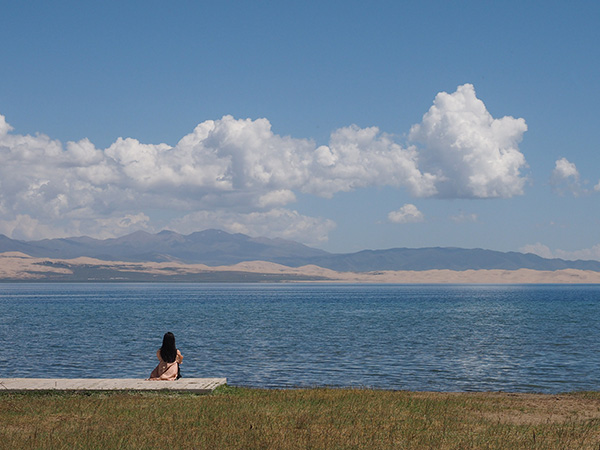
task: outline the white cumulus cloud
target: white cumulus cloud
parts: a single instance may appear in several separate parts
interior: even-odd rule
[[[555,167],[551,175],[550,184],[557,193],[564,194],[565,192],[569,192],[576,196],[582,193],[580,181],[580,175],[575,164],[563,157],[555,162]]]
[[[525,180],[520,172],[527,164],[517,145],[526,129],[525,120],[508,117],[493,119],[471,85],[465,84],[452,94],[440,93],[421,123],[411,127],[408,144],[374,126],[363,128],[353,125],[334,130],[326,144],[318,145],[312,140],[275,134],[268,119],[237,119],[231,116],[202,122],[174,145],[144,143],[132,137],[119,138],[107,148],[100,149],[87,139],[64,144],[43,134],[23,135],[17,134],[0,114],[0,232],[16,238],[41,238],[84,234],[96,237],[118,236],[137,229],[158,231],[166,226],[181,227],[175,231],[195,231],[206,227],[205,222],[222,223],[222,228],[232,231],[236,229],[269,236],[293,236],[303,242],[322,242],[335,225],[326,219],[308,217],[285,208],[301,193],[330,198],[339,193],[371,186],[391,186],[406,190],[415,197],[468,197],[481,198],[504,197],[521,194]],[[406,209],[404,219],[400,210],[391,215],[397,220],[421,220],[418,211],[411,217]]]
[[[577,169],[575,164],[570,162],[564,157],[555,162],[555,168],[553,172],[553,177],[560,180],[570,178],[578,180],[579,178],[579,173]]]
[[[520,151],[518,146],[527,127],[524,119],[506,116],[495,120],[487,110],[483,102],[476,97],[474,87],[470,84],[460,85],[455,93],[449,94],[443,91],[435,97],[434,104],[424,116],[422,122],[413,126],[410,131],[409,139],[422,144],[419,153],[420,168],[435,175],[437,179],[436,187],[440,197],[484,198],[509,197],[522,194],[526,180],[520,171],[527,167],[524,155]]]
[[[435,187],[436,177],[429,173],[422,173],[418,167],[418,154],[414,147],[404,148],[393,140],[391,136],[381,132],[377,127],[361,128],[354,125],[334,131],[331,135],[329,146],[320,146],[310,160],[310,176],[302,187],[302,191],[329,197],[340,191],[347,191],[367,186],[390,186],[405,187],[416,196],[431,196],[437,192]]]
[[[537,242],[539,243],[525,245],[519,249],[520,252],[525,253],[529,253],[537,255],[541,257],[551,259],[549,258],[555,258],[550,248],[544,244]]]
[[[388,218],[390,222],[402,224],[409,223],[414,223],[423,222],[425,218],[422,212],[418,210],[416,206],[412,204],[404,204],[399,210],[393,211],[388,214]]]

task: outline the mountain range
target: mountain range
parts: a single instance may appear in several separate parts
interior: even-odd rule
[[[600,272],[600,261],[576,261],[543,258],[537,255],[514,252],[502,252],[490,250],[443,247],[421,248],[397,248],[381,250],[365,250],[353,253],[331,253],[288,240],[259,237],[255,238],[240,233],[232,234],[219,230],[210,229],[185,235],[165,230],[155,234],[139,231],[118,238],[98,239],[87,237],[77,237],[31,241],[15,240],[0,234],[0,252],[20,252],[36,257],[59,259],[70,259],[80,257],[90,257],[107,261],[148,262],[179,262],[189,264],[204,264],[210,266],[231,265],[248,261],[266,261],[293,267],[313,265],[342,272],[365,272],[389,270],[403,270],[422,271],[436,269],[445,269],[459,271],[485,269],[502,269],[507,270],[528,269],[550,271],[565,269],[576,269]]]

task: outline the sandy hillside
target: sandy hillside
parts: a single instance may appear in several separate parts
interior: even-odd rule
[[[140,273],[161,276],[160,280],[168,281],[169,277],[176,275],[190,275],[206,273],[229,272],[233,274],[255,274],[278,275],[283,282],[288,275],[291,281],[303,276],[303,281],[318,277],[320,281],[350,283],[417,283],[421,284],[454,283],[510,284],[545,283],[600,283],[600,272],[570,269],[554,271],[539,271],[527,269],[511,270],[472,270],[462,271],[440,270],[416,271],[384,271],[360,273],[350,272],[338,272],[316,266],[304,266],[297,269],[273,263],[258,261],[245,262],[230,266],[211,267],[200,264],[184,264],[172,262],[159,263],[149,262],[140,263],[107,261],[84,257],[67,260],[31,257],[19,252],[0,253],[0,280],[43,280],[52,276],[72,274],[76,268],[84,268],[88,271],[109,269],[123,273]]]

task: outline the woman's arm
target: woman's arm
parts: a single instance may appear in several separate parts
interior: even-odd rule
[[[160,352],[160,348],[158,351],[157,349],[156,355],[159,361],[163,361],[162,360]]]
[[[176,362],[181,363],[182,363],[183,357],[179,350],[177,350]]]

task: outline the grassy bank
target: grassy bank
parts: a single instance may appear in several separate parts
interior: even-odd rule
[[[488,393],[453,394],[449,393],[422,393],[340,389],[281,390],[257,390],[224,386],[211,395],[155,393],[100,393],[86,394],[46,393],[0,393],[0,448],[69,448],[111,448],[304,449],[366,448],[377,449],[598,449],[600,445],[600,393],[583,393],[559,395],[544,395]]]

